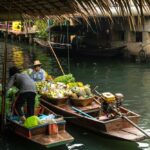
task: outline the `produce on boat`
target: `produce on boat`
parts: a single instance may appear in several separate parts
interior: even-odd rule
[[[57,101],[61,101],[60,103],[58,102],[58,104],[61,104],[67,102],[67,99],[70,99],[72,103],[79,105],[87,105],[91,103],[92,101],[93,94],[92,93],[89,85],[85,85],[81,82],[76,82],[73,76],[69,74],[70,75],[66,75],[55,78],[56,79],[52,82],[49,82],[45,81],[37,82],[35,83],[37,88],[37,90],[41,96],[47,98],[45,99],[49,99],[52,102]],[[87,101],[89,103],[84,103]],[[73,80],[74,82],[72,82]],[[55,103],[56,105],[56,102]]]
[[[48,148],[52,147],[66,144],[71,142],[75,139],[65,130],[65,126],[66,122],[63,118],[62,116],[56,114],[45,107],[46,106],[41,105],[39,100],[40,96],[40,95],[37,94],[35,100],[35,111],[34,116],[28,117],[24,123],[21,121],[19,116],[14,113],[13,103],[14,103],[16,96],[18,90],[14,87],[11,87],[7,93],[6,100],[6,107],[7,123],[8,129],[9,129],[16,134],[20,135],[20,136],[25,138],[28,140],[45,147]],[[24,108],[24,113],[26,113],[26,104]],[[1,103],[1,96],[0,98],[0,105]]]
[[[64,116],[72,123],[83,127],[91,130],[97,133],[110,137],[122,140],[133,141],[138,141],[142,140],[146,138],[150,138],[150,136],[144,131],[139,127],[137,125],[139,121],[140,115],[137,114],[121,106],[124,98],[122,94],[120,93],[116,93],[115,95],[109,92],[105,92],[98,96],[93,97],[93,100],[91,104],[84,106],[85,105],[79,106],[75,106],[70,104],[56,105],[52,103],[46,99],[42,97],[41,99],[41,103],[50,109]]]

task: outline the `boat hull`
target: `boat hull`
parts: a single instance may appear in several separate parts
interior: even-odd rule
[[[71,142],[75,139],[67,132],[66,133],[65,127],[65,123],[66,123],[62,118],[58,119],[55,123],[47,123],[43,125],[40,125],[36,127],[31,128],[27,128],[22,125],[19,124],[13,120],[9,118],[7,118],[7,124],[10,130],[16,134],[24,138],[25,138],[30,141],[45,147],[48,148],[52,147],[66,144]],[[48,112],[49,110],[45,107],[43,108],[46,108]]]
[[[120,117],[106,121],[94,120],[79,114],[68,109],[68,105],[65,109],[65,106],[58,106],[54,105],[43,99],[42,98],[41,103],[50,109],[64,116],[64,117],[68,118],[68,121],[74,124],[85,128],[95,132],[99,134],[103,134],[103,135],[119,139],[123,140],[132,141],[140,141],[146,138],[144,134],[142,133],[127,121],[128,120],[123,119]],[[97,108],[89,110],[84,110],[84,112],[96,117],[99,112],[100,107],[99,109],[97,106]],[[130,111],[131,114],[132,112],[132,116],[127,117],[133,122],[136,124],[138,123],[139,119],[140,116],[137,114]],[[121,111],[128,111],[127,109],[123,108],[122,108],[123,110]]]

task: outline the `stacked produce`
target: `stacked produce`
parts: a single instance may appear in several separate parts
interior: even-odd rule
[[[37,91],[39,91],[40,94],[48,98],[64,98],[68,96],[69,92],[66,85],[64,83],[56,82],[58,83],[53,83],[44,81],[44,82],[42,81],[40,82],[38,82],[36,83]]]
[[[68,87],[64,90],[67,90],[66,95],[72,98],[77,99],[85,99],[93,96],[89,85],[85,85],[81,82],[75,82],[75,79],[72,74],[70,74],[66,75],[60,76],[54,79],[56,80],[53,81],[58,82],[62,82],[66,84],[67,86]]]
[[[37,91],[39,91],[40,94],[48,98],[52,98],[54,99],[61,98],[65,98],[69,97],[73,99],[84,99],[88,98],[93,97],[93,94],[92,93],[89,85],[83,85],[83,83],[81,82],[73,82],[67,83],[67,79],[66,82],[67,84],[60,82],[48,82],[44,81],[38,82],[36,83]]]
[[[73,99],[86,99],[92,97],[93,97],[93,95],[91,91],[90,85],[83,85],[83,83],[81,82],[72,82],[74,83],[70,83],[66,84],[70,87],[69,88],[71,91],[72,92],[71,97]]]

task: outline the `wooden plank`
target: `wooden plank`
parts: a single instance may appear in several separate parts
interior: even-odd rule
[[[108,132],[109,135],[114,136],[121,139],[132,141],[139,141],[145,139],[145,135],[140,133],[139,132],[136,128],[134,130],[134,127],[132,128],[129,129],[129,128],[117,131],[114,131]]]
[[[134,127],[129,127],[131,128],[125,128],[121,130],[123,131],[134,134],[135,135],[139,135],[143,136],[144,134]]]

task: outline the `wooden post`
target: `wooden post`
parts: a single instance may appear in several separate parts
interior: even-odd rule
[[[11,34],[11,41],[14,41],[14,36],[15,35]]]
[[[19,42],[21,42],[21,35],[18,35]]]
[[[29,44],[31,45],[33,41],[32,38],[32,34],[29,34]]]
[[[1,131],[5,130],[4,129],[4,128],[6,121],[5,105],[7,103],[5,103],[6,101],[6,93],[5,95],[6,91],[6,75],[7,75],[6,73],[7,69],[6,71],[7,67],[7,43],[8,29],[8,20],[7,23],[7,27],[6,31],[4,35],[4,45],[5,43],[4,54],[3,67],[2,82],[2,92],[3,90],[2,95],[2,99],[1,114]]]

